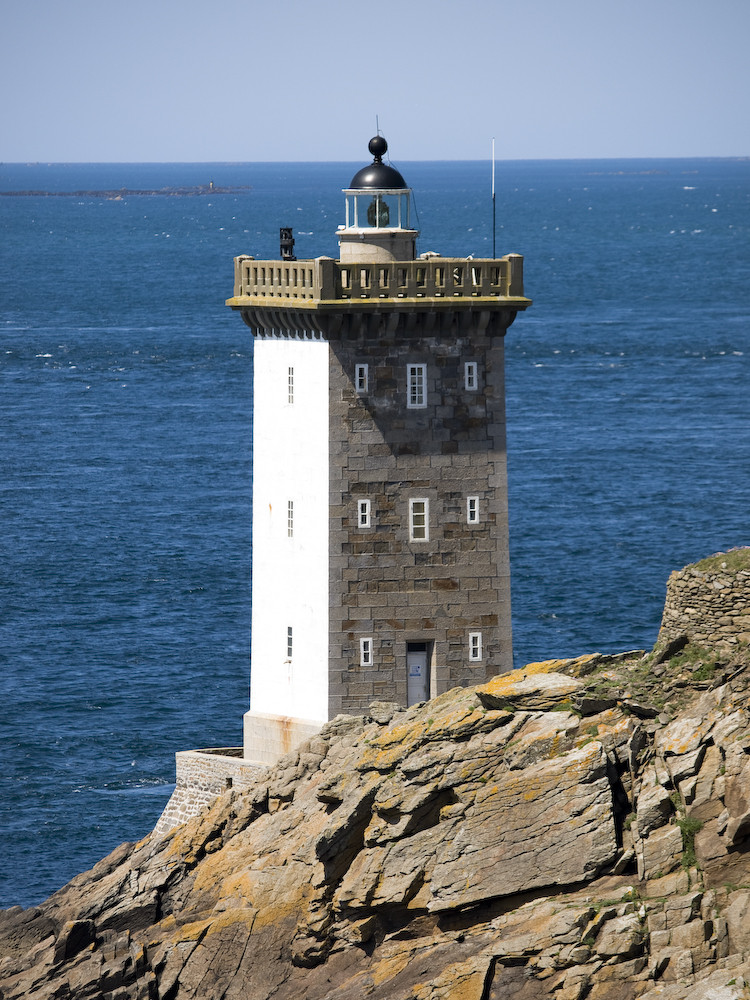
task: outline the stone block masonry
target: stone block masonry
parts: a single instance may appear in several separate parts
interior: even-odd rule
[[[176,787],[154,829],[154,834],[160,838],[177,826],[201,814],[217,797],[230,788],[246,790],[266,768],[257,764],[243,760],[243,747],[235,748],[214,748],[176,752]]]
[[[692,642],[709,646],[727,644],[731,646],[750,643],[750,548],[744,548],[714,556],[671,573],[667,586],[667,593],[658,642],[667,642],[686,634]]]
[[[330,429],[329,716],[363,711],[372,700],[390,700],[407,705],[406,661],[408,644],[423,643],[428,647],[431,697],[456,686],[469,686],[512,667],[504,390],[504,318],[469,309],[369,316],[352,309],[330,341],[329,389]],[[410,535],[410,502],[422,503],[427,527],[422,538]],[[422,372],[424,381],[417,405],[410,401],[407,374],[411,365]],[[372,663],[360,664],[360,639],[372,641]],[[470,659],[469,633],[481,635],[481,654]],[[369,372],[366,390],[357,386],[355,372],[363,364]],[[358,502],[368,503],[368,524],[358,524]],[[476,517],[467,518],[468,497],[474,498]],[[472,380],[467,389],[466,364],[474,365]]]

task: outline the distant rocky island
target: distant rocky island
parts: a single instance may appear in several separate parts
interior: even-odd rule
[[[531,664],[474,688],[456,688],[411,709],[376,701],[364,715],[335,717],[313,738],[263,772],[249,790],[227,789],[191,821],[120,848],[38,907],[0,912],[0,999],[5,1000],[336,1000],[745,1000],[750,997],[750,548],[711,557],[671,575],[661,631],[654,649]]]
[[[160,196],[187,197],[220,194],[232,194],[251,190],[250,186],[218,186],[211,182],[206,185],[167,187],[159,189],[132,189],[126,188],[107,190],[86,190],[64,191],[32,190],[0,191],[0,196],[12,196],[19,197],[32,196],[55,197],[89,197],[116,200],[131,196]]]

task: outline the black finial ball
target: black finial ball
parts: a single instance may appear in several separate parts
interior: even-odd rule
[[[370,152],[376,159],[380,159],[384,155],[388,148],[386,140],[382,136],[378,135],[370,140],[368,147]]]

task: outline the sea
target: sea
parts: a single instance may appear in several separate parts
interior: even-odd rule
[[[344,189],[362,163],[0,164],[0,192],[42,192],[0,196],[0,836],[0,907],[34,905],[119,845],[151,831],[173,788],[175,750],[240,745],[250,672],[253,343],[249,329],[223,302],[232,294],[234,255],[279,256],[279,227],[293,227],[297,257],[337,256],[336,227],[344,221]],[[420,252],[480,257],[523,253],[530,310],[518,316],[506,337],[509,491],[515,663],[653,647],[670,571],[716,552],[750,543],[750,159],[497,161],[493,204],[490,162],[394,162],[413,190]],[[212,185],[214,191],[195,195],[174,189]]]

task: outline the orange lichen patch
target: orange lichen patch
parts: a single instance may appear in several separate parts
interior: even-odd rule
[[[179,939],[182,941],[198,941],[210,928],[214,918],[210,917],[201,920],[184,924],[179,927]]]
[[[430,981],[415,984],[412,995],[415,1000],[432,1000],[437,997],[449,997],[453,1000],[477,1000],[486,995],[486,982],[488,970],[491,966],[492,958],[489,954],[480,954],[462,962],[449,965],[442,969],[438,975]]]
[[[179,926],[175,917],[174,914],[167,914],[154,928],[154,930],[158,930],[160,936],[166,936],[172,934],[177,927]],[[153,947],[158,938],[146,943],[149,947]]]
[[[576,670],[599,657],[599,653],[592,653],[583,655],[576,658],[558,659],[528,663],[517,671],[511,672],[529,675],[540,674],[554,672],[570,672],[575,674]]]
[[[509,796],[530,803],[543,798],[557,789],[560,781],[560,775],[564,773],[566,785],[574,784],[578,775],[583,780],[587,780],[600,765],[603,755],[602,745],[596,740],[585,745],[577,747],[561,754],[555,758],[540,760],[534,767],[506,773],[501,779],[499,785],[486,785],[479,789],[476,796],[476,804],[484,806],[489,799],[498,794],[505,803]]]
[[[558,672],[543,672],[527,675],[522,670],[496,675],[486,684],[476,689],[478,697],[487,708],[500,708],[507,703],[528,708],[546,709],[564,701],[567,697],[581,689],[582,683],[574,678]]]
[[[254,909],[240,908],[234,908],[218,914],[212,917],[206,932],[206,937],[219,933],[226,928],[239,924],[246,925],[248,935],[253,928],[257,913]]]
[[[224,879],[222,883],[222,895],[236,899],[251,900],[257,891],[257,881],[252,871],[240,871],[233,875]]]
[[[425,711],[429,713],[426,722],[423,716],[417,720],[411,720],[393,725],[375,736],[365,748],[357,766],[360,771],[370,770],[387,771],[394,767],[417,747],[426,742],[435,742],[445,739],[455,739],[470,735],[480,728],[489,728],[486,712],[474,697],[459,699],[454,691],[433,700]],[[501,724],[509,713],[495,712],[492,720],[495,725]]]
[[[559,756],[562,751],[568,748],[564,745],[567,741],[567,733],[556,732],[550,741],[547,751],[547,757],[554,757]]]
[[[302,897],[309,897],[310,893],[304,894],[300,893],[296,895],[291,892],[285,894],[280,892],[278,898],[274,900],[273,904],[261,907],[255,914],[254,929],[258,930],[267,926],[275,926],[284,920],[290,920],[297,923],[305,910],[307,899]]]
[[[371,972],[373,985],[378,986],[391,980],[401,973],[408,965],[412,957],[412,952],[408,950],[400,954],[395,955],[377,963]]]
[[[706,738],[708,733],[720,716],[716,711],[710,711],[705,717],[701,718],[682,717],[666,727],[661,736],[661,749],[664,754],[678,756],[695,750]]]
[[[608,745],[618,746],[623,744],[632,736],[634,725],[632,718],[619,716],[613,709],[602,713],[590,721],[586,720],[583,730],[576,738],[576,746],[588,744],[592,739],[608,741]]]
[[[589,726],[595,725],[599,731],[608,731],[613,727],[619,727],[625,724],[630,725],[631,721],[627,718],[624,718],[620,710],[613,708],[608,708],[587,719],[585,723]]]

